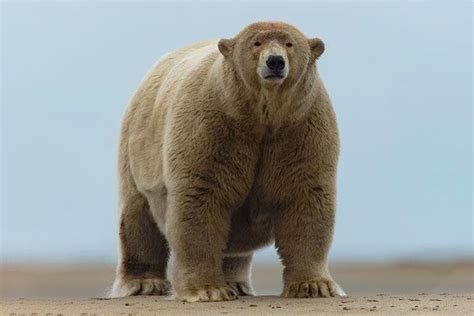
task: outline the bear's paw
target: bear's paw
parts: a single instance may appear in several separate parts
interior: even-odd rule
[[[342,289],[337,283],[332,280],[325,278],[315,279],[305,281],[295,282],[286,285],[283,291],[282,296],[288,298],[305,298],[328,297],[342,297],[346,296],[345,292]]]
[[[138,295],[167,295],[170,291],[171,287],[169,281],[159,278],[129,278],[125,279],[120,279],[115,281],[109,296],[113,298],[124,297]]]

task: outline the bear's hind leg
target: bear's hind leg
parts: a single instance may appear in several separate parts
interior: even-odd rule
[[[251,284],[251,276],[252,254],[240,256],[223,257],[223,270],[225,278],[226,283],[240,296],[254,296],[255,294]]]
[[[120,231],[119,235],[120,241],[121,255],[115,281],[110,296],[113,297],[122,297],[134,295],[164,295],[168,293],[170,289],[170,284],[166,278],[166,271],[169,258],[169,250],[167,241],[160,231],[153,218],[150,212],[148,203],[145,197],[139,192],[135,191],[133,195],[128,195],[122,202],[120,221]]]

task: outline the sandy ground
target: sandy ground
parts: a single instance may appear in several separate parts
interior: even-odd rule
[[[396,296],[379,294],[375,296],[359,296],[343,298],[319,299],[284,299],[274,296],[243,297],[231,302],[195,303],[187,303],[172,301],[156,297],[134,297],[123,299],[111,299],[65,300],[61,301],[45,300],[16,300],[2,303],[2,310],[6,315],[17,314],[38,314],[62,315],[122,314],[131,315],[144,314],[169,315],[316,315],[321,313],[350,315],[371,313],[372,314],[395,315],[414,313],[419,315],[432,314],[472,315],[474,311],[473,295],[430,295]]]
[[[280,265],[256,264],[253,270],[253,283],[259,297],[244,297],[232,302],[206,303],[184,303],[151,296],[120,299],[103,299],[106,290],[113,280],[113,266],[103,265],[62,266],[56,265],[3,265],[0,270],[0,311],[2,315],[22,315],[40,314],[58,315],[114,314],[199,315],[297,315],[325,313],[330,314],[386,314],[397,315],[411,313],[432,315],[474,315],[474,263],[407,264],[386,265],[378,264],[360,264],[354,265],[340,264],[332,265],[332,273],[350,296],[343,298],[319,299],[282,299],[277,296],[281,290],[281,269]]]

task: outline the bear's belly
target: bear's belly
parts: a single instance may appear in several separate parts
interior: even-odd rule
[[[254,203],[250,203],[247,201],[242,207],[233,214],[231,226],[226,250],[224,252],[227,254],[234,254],[245,253],[253,251],[268,245],[274,241],[274,231],[273,214],[272,209]]]

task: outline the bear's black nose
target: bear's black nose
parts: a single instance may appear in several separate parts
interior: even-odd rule
[[[266,63],[266,64],[270,70],[275,71],[280,71],[284,69],[285,65],[285,61],[283,57],[279,55],[271,55],[267,58]]]

